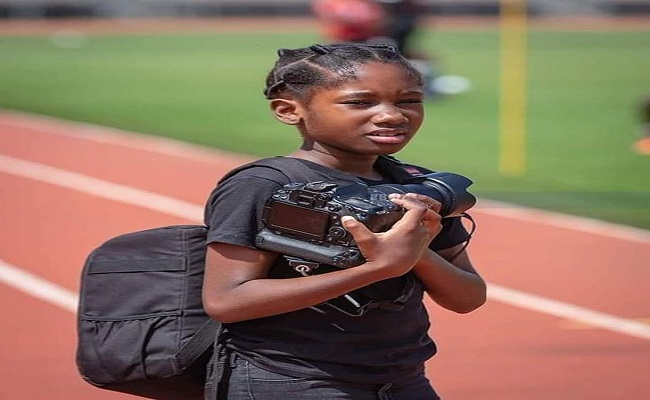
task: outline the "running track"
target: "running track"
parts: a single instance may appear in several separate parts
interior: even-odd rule
[[[171,224],[200,222],[204,199],[220,175],[246,158],[158,139],[108,129],[4,111],[0,113],[0,233],[0,312],[2,317],[0,400],[47,400],[126,399],[134,397],[99,390],[81,381],[74,366],[76,294],[80,269],[87,254],[103,240],[123,232]],[[475,263],[490,284],[490,300],[482,309],[467,315],[457,315],[430,305],[433,321],[432,331],[441,352],[428,364],[429,375],[445,400],[577,400],[650,399],[650,339],[648,283],[650,279],[650,232],[480,200],[473,214],[480,226],[470,248]]]

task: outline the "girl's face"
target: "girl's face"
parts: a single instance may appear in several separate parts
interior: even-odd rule
[[[410,141],[422,124],[424,113],[422,88],[403,70],[393,65],[373,62],[357,66],[357,79],[344,82],[336,88],[316,90],[309,103],[303,106],[301,130],[306,146],[311,149],[339,157],[351,153],[355,155],[380,155],[397,153]]]

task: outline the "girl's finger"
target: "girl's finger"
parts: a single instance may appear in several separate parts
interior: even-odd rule
[[[412,198],[423,203],[430,209],[438,213],[442,207],[442,203],[432,198],[425,195],[414,193],[406,193],[404,196],[408,198]]]
[[[351,233],[354,238],[355,242],[360,245],[364,242],[370,241],[374,240],[374,236],[373,232],[369,229],[361,222],[350,216],[341,216],[341,222],[346,230]]]
[[[394,203],[406,209],[406,213],[398,222],[405,224],[411,223],[412,224],[420,224],[421,220],[425,217],[425,213],[429,210],[428,206],[424,203],[413,198],[410,198],[404,196],[392,198],[391,199]]]

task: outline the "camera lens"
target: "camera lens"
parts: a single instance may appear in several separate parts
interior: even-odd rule
[[[473,183],[470,179],[461,175],[447,172],[439,172],[424,175],[420,177],[416,177],[409,181],[403,184],[387,184],[372,186],[372,188],[387,194],[394,193],[416,193],[428,196],[440,202],[442,207],[439,213],[443,217],[452,217],[459,216],[476,204],[476,199],[471,193],[467,192],[467,188]]]

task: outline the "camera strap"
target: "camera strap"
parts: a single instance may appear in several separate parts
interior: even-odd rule
[[[380,171],[399,184],[409,179],[427,174],[433,171],[417,166],[405,163],[391,156],[380,156],[377,160],[377,167]]]
[[[410,272],[404,276],[405,282],[400,294],[395,299],[376,299],[363,293],[363,288],[361,288],[328,301],[323,304],[347,315],[356,317],[361,316],[373,309],[379,309],[393,311],[400,311],[411,297],[414,291],[416,283],[415,279]],[[304,276],[310,276],[316,273],[321,264],[319,263],[285,255],[283,256],[290,267],[298,274]],[[312,307],[318,311],[323,312],[323,310],[317,307]],[[319,273],[327,272],[323,270]]]
[[[373,299],[363,294],[363,288],[333,299],[323,304],[349,316],[355,317],[359,317],[364,315],[371,310],[379,309],[389,311],[401,311],[406,303],[412,296],[415,288],[416,282],[411,273],[405,275],[406,282],[400,294],[397,298],[388,300]]]

